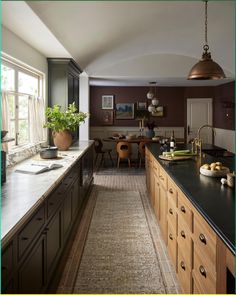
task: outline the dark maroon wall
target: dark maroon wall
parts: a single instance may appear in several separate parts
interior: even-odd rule
[[[234,96],[234,83],[228,83],[223,85],[215,87],[157,87],[157,95],[159,99],[159,104],[164,106],[164,116],[156,118],[151,116],[151,119],[157,121],[157,126],[170,127],[174,126],[179,127],[185,127],[187,118],[187,98],[213,98],[213,125],[218,128],[229,129],[234,129],[233,119],[226,120],[222,102],[227,101],[233,102]],[[91,115],[90,126],[102,126],[102,95],[114,95],[114,103],[131,102],[129,103],[143,102],[147,102],[146,95],[149,89],[148,87],[116,87],[94,86],[90,86],[90,111]],[[135,120],[117,120],[115,118],[113,126],[138,126],[138,122]]]
[[[213,121],[214,123],[214,127],[219,128],[234,130],[235,128],[234,120],[235,108],[234,109],[235,103],[235,83],[231,82],[226,84],[215,87],[215,96],[213,109],[214,115]]]

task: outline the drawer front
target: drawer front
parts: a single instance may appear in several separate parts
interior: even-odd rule
[[[197,215],[198,214],[194,214],[194,232],[193,236],[194,242],[194,250],[198,252],[199,256],[202,253],[204,253],[204,257],[208,260],[209,264],[212,266],[213,270],[215,270],[216,262],[216,235],[206,222],[200,217],[199,219]]]
[[[18,258],[20,258],[24,252],[31,243],[42,227],[44,226],[45,222],[45,208],[44,203],[39,210],[34,215],[30,220],[24,227],[22,231],[19,233],[18,238]]]
[[[176,207],[177,205],[177,188],[173,181],[172,181],[170,177],[168,177],[167,186],[168,186],[167,189],[168,197],[172,199],[173,199],[173,200],[175,204]]]
[[[167,244],[167,248],[173,264],[176,270],[177,264],[177,244],[175,231],[172,227],[170,223],[168,223],[168,229]]]
[[[57,189],[48,197],[47,202],[47,218],[48,218],[53,215],[54,211],[55,213],[57,209],[63,200],[66,192],[65,191],[60,184],[60,187]]]
[[[5,287],[6,286],[11,277],[13,268],[13,245],[12,243],[3,251],[2,256],[1,270],[2,278],[2,283]]]
[[[188,227],[187,226],[180,216],[178,218],[178,234],[177,238],[178,246],[178,250],[180,250],[184,255],[185,261],[188,267],[188,268],[192,269],[192,259],[193,253],[192,255],[193,244],[191,234]]]
[[[206,259],[205,261],[205,254],[202,260],[194,251],[194,260],[193,277],[194,279],[197,283],[197,285],[201,286],[204,293],[211,294],[215,294],[216,292],[216,272],[212,271],[212,268],[208,266],[207,261]]]
[[[190,204],[189,203],[186,199],[186,198],[179,190],[178,193],[178,216],[181,216],[186,223],[190,231],[192,232],[193,216],[193,215]]]
[[[153,162],[153,172],[157,177],[159,174],[159,165],[155,159]]]
[[[177,215],[176,211],[175,202],[171,199],[168,196],[167,201],[168,202],[167,209],[167,215],[168,223],[171,223],[171,225],[174,231],[175,235],[177,235]]]
[[[163,187],[166,191],[167,189],[167,175],[165,171],[160,166],[159,169],[159,179],[160,183]]]
[[[187,294],[191,294],[192,292],[192,278],[191,271],[188,267],[187,264],[180,251],[178,251],[178,255],[177,263],[178,261],[177,267],[177,271],[178,277],[183,293]]]

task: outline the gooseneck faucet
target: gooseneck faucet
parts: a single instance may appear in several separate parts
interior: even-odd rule
[[[202,125],[198,130],[197,133],[197,137],[200,141],[201,137],[200,139],[200,133],[202,129],[206,127],[211,128],[214,136],[213,137],[213,145],[214,143],[214,137],[216,136],[216,132],[213,126],[212,125],[204,124],[206,125]]]

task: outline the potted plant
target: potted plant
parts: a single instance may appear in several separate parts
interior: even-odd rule
[[[78,112],[74,101],[71,105],[70,103],[66,111],[62,111],[60,105],[55,105],[46,109],[46,115],[48,122],[43,126],[46,128],[50,128],[52,131],[53,140],[56,147],[57,146],[59,150],[68,150],[72,143],[72,136],[71,132],[75,131],[78,126],[85,121],[88,116],[88,113]]]
[[[158,125],[156,125],[155,121],[149,121],[151,122],[147,122],[146,126],[148,129],[146,132],[146,136],[149,138],[153,138],[155,135],[154,128]]]

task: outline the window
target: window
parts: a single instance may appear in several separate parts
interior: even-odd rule
[[[7,115],[8,137],[14,138],[14,140],[8,144],[9,149],[19,146],[25,145],[30,142],[29,113],[29,100],[31,96],[36,99],[40,96],[42,100],[43,88],[42,90],[43,80],[43,76],[40,74],[32,71],[8,60],[3,59],[1,66],[1,81],[2,92],[5,92],[6,96],[7,104]]]

